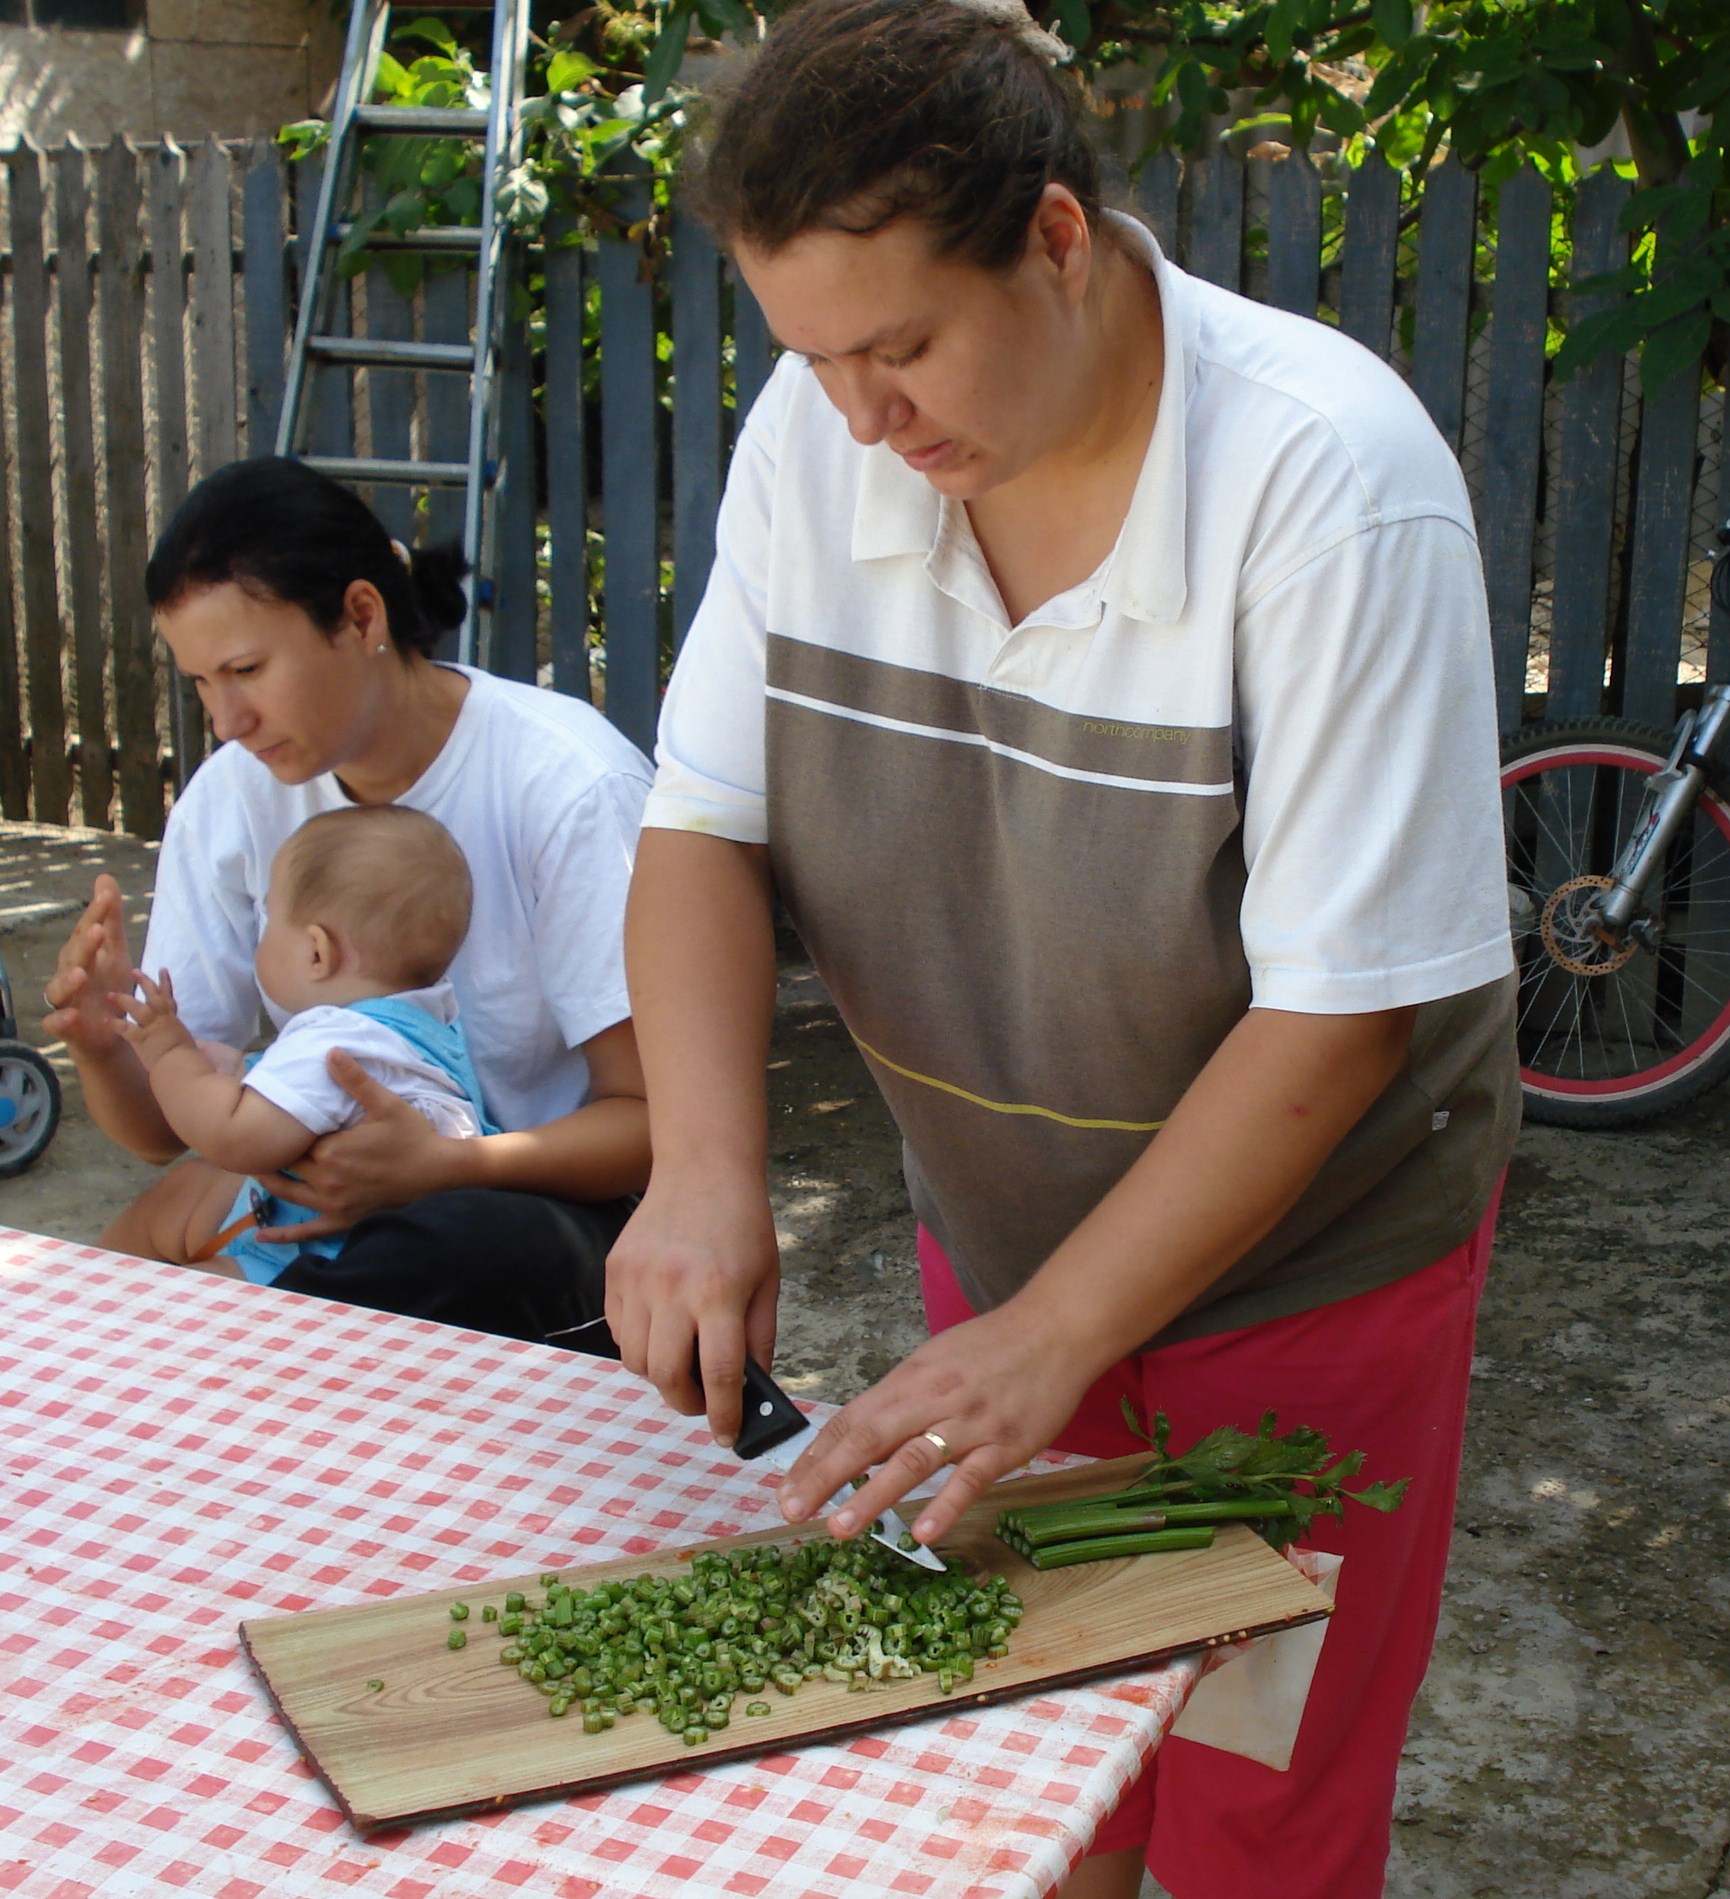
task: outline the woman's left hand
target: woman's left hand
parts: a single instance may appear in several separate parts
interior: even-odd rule
[[[1042,1334],[1026,1307],[1014,1302],[944,1331],[914,1351],[901,1365],[831,1418],[782,1482],[782,1512],[795,1522],[818,1510],[839,1487],[878,1464],[881,1468],[829,1522],[836,1535],[849,1537],[952,1462],[948,1481],[911,1526],[921,1542],[936,1543],[990,1486],[1046,1448],[1071,1419],[1094,1376],[1055,1340]],[[946,1457],[925,1433],[934,1432],[948,1448]]]
[[[459,1184],[460,1142],[438,1134],[423,1115],[371,1076],[349,1055],[337,1049],[327,1057],[330,1074],[363,1109],[363,1118],[351,1127],[320,1138],[294,1167],[293,1177],[279,1173],[258,1176],[265,1189],[276,1197],[313,1210],[320,1217],[291,1227],[259,1229],[260,1241],[295,1243],[344,1232],[366,1215]]]

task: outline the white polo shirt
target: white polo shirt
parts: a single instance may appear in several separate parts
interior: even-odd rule
[[[1507,920],[1487,616],[1469,502],[1455,460],[1399,377],[1338,332],[1211,287],[1170,266],[1141,225],[1115,220],[1156,276],[1167,339],[1160,411],[1118,545],[1097,574],[1010,625],[961,503],[945,500],[886,447],[860,448],[802,360],[784,356],[742,433],[720,515],[716,566],[668,692],[646,824],[769,844],[780,891],[903,1128],[916,1207],[944,1242],[976,1305],[1008,1297],[1127,1168],[1247,1006],[1345,1014],[1423,1003],[1410,1064],[1286,1221],[1165,1337],[1222,1329],[1351,1294],[1427,1264],[1469,1233],[1510,1147],[1516,1116]]]

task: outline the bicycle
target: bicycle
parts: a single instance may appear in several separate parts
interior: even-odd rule
[[[1719,1084],[1730,1070],[1730,684],[1707,687],[1700,707],[1684,714],[1673,733],[1614,717],[1528,726],[1504,742],[1501,771],[1511,924],[1519,973],[1518,1042],[1526,1114],[1533,1121],[1579,1129],[1623,1128],[1655,1118]],[[1718,536],[1711,590],[1719,609],[1730,612],[1729,520]]]

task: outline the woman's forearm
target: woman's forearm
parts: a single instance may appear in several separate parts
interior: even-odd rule
[[[142,1160],[163,1166],[182,1155],[186,1144],[174,1133],[153,1093],[147,1072],[131,1046],[121,1041],[99,1054],[71,1049],[90,1119],[110,1138]]]
[[[1170,1323],[1272,1229],[1301,1196],[1333,1151],[1405,1064],[1415,1010],[1403,1009],[1364,1015],[1324,1016],[1252,1009],[1221,1045],[1137,1163],[1062,1244],[1010,1305],[1097,1374]]]
[[[766,1061],[774,1011],[775,965],[771,888],[765,850],[709,835],[650,829],[642,833],[626,919],[626,949],[634,1021],[649,1098],[651,1131],[657,1168],[676,1173],[722,1171],[762,1181],[767,1155]]]
[[[496,1134],[451,1144],[460,1178],[445,1183],[551,1194],[574,1200],[603,1201],[642,1191],[648,1178],[649,1137],[648,1110],[642,1098],[618,1096],[594,1100],[570,1114],[538,1128]]]

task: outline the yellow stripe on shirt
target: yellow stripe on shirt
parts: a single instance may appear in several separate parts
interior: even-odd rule
[[[1077,1129],[1152,1133],[1164,1126],[1163,1120],[1140,1122],[1117,1119],[1077,1117],[1037,1104],[994,1101],[947,1081],[920,1073],[891,1060],[856,1036],[857,1045],[870,1059],[904,1078],[950,1094],[988,1111],[1001,1114],[1044,1118]]]

